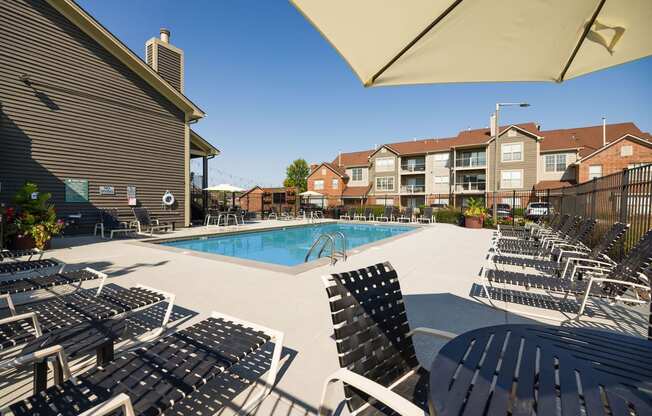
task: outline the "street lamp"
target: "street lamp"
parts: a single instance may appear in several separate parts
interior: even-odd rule
[[[497,170],[498,160],[498,155],[499,119],[499,113],[501,107],[515,106],[522,107],[529,107],[531,104],[522,102],[523,103],[496,103],[496,108],[494,116],[494,144],[495,148],[494,173],[493,202],[493,213],[492,211],[493,221],[494,225],[497,224],[497,191],[499,182]]]

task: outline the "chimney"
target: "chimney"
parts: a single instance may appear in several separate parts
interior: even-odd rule
[[[342,167],[341,166],[341,157],[342,153],[340,150],[338,153],[338,166]]]
[[[317,168],[320,165],[318,164],[311,164],[310,167],[310,173],[314,172]]]
[[[606,146],[607,141],[606,138],[606,117],[602,117],[603,126],[602,127],[602,133],[603,143],[603,147]]]
[[[146,43],[146,62],[151,67],[164,79],[180,92],[184,91],[184,52],[170,43],[170,30],[165,28],[160,28],[160,38],[151,38]]]

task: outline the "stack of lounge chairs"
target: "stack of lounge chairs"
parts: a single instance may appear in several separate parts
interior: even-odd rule
[[[0,253],[0,277],[7,275],[12,275],[25,272],[31,272],[40,271],[60,266],[59,262],[53,259],[42,259],[43,251],[37,249],[17,250],[9,250],[3,249]]]
[[[629,228],[628,224],[616,222],[591,245],[597,221],[564,215],[553,218],[549,226],[539,225],[522,228],[500,229],[492,243],[487,266],[483,272],[481,285],[473,291],[476,295],[488,298],[492,305],[496,306],[495,301],[513,303],[556,310],[574,315],[577,320],[586,312],[587,303],[590,298],[606,299],[610,302],[624,302],[630,304],[648,303],[650,298],[650,280],[652,276],[652,230],[645,233],[620,261],[614,261],[612,254],[622,242]]]

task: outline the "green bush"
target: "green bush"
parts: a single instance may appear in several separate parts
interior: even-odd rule
[[[436,221],[439,222],[444,223],[459,224],[462,218],[462,214],[459,209],[453,209],[449,208],[447,209],[442,209],[435,211]]]

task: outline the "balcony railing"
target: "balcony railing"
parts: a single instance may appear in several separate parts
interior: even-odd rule
[[[401,193],[410,193],[408,194],[417,193],[425,193],[425,185],[402,185],[401,188]]]
[[[426,168],[425,163],[421,164],[401,164],[401,171],[406,172],[425,172]]]
[[[486,189],[486,182],[464,182],[460,183],[456,183],[455,188],[456,192],[464,192],[485,191]]]
[[[472,157],[468,158],[456,158],[456,168],[471,168],[475,167],[480,168],[486,167],[486,157]]]

